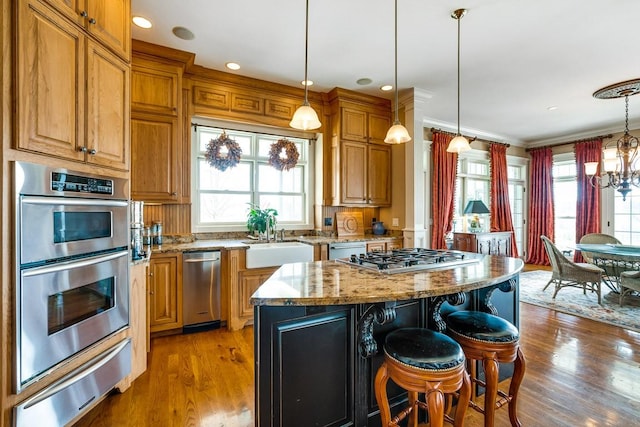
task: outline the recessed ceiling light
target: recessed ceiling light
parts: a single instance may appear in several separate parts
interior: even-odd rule
[[[361,78],[356,81],[356,83],[359,85],[368,85],[372,83],[372,80],[369,78]]]
[[[546,109],[549,111],[553,111],[558,109],[558,106],[551,106]]]
[[[141,16],[134,16],[132,19],[133,23],[137,26],[141,28],[147,29],[152,27],[152,23],[147,19]]]
[[[315,83],[313,81],[309,80],[305,80],[301,81],[301,83],[303,86],[311,86]]]
[[[380,87],[381,90],[386,92],[387,91],[391,91],[393,88],[393,86],[391,85],[384,85]]]
[[[184,40],[191,40],[195,38],[195,36],[193,32],[186,28],[185,27],[177,26],[172,29],[173,34],[177,37]]]
[[[234,62],[227,62],[225,65],[228,69],[233,70],[237,70],[241,68],[239,64]]]

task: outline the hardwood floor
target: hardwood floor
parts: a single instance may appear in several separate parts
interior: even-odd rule
[[[521,390],[519,409],[520,419],[524,427],[628,426],[639,424],[640,407],[640,334],[612,326],[523,303],[521,307],[521,341],[527,362],[527,369]],[[111,395],[77,423],[75,427],[122,426],[185,426],[248,427],[254,425],[253,356],[253,329],[247,328],[237,332],[221,330],[153,339],[147,371],[124,393]],[[473,427],[482,425],[481,415],[469,409],[465,425]],[[497,410],[496,427],[510,426],[506,409]]]

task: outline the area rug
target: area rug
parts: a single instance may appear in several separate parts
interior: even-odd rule
[[[612,293],[607,286],[602,286],[602,305],[597,304],[597,295],[591,291],[584,295],[582,289],[569,287],[561,289],[554,300],[552,297],[554,290],[553,284],[543,291],[551,276],[551,271],[538,270],[520,273],[520,301],[526,303],[610,324],[635,331],[640,332],[640,309],[638,297],[625,298],[624,306],[620,307],[618,301],[618,294]]]

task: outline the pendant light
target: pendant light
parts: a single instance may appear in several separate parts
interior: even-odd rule
[[[450,142],[446,151],[452,153],[460,153],[471,149],[469,142],[460,132],[460,21],[467,12],[467,9],[457,9],[451,13],[451,17],[457,20],[458,26],[457,62],[457,92],[458,90],[457,99],[457,134]]]
[[[394,85],[395,91],[395,119],[393,125],[388,131],[384,140],[385,143],[392,144],[398,144],[405,143],[411,140],[411,138],[406,128],[400,123],[398,116],[398,111],[399,105],[398,101],[397,64],[397,34],[398,30],[397,17],[397,0],[395,0],[395,81]]]
[[[312,130],[320,127],[321,123],[316,112],[310,105],[308,101],[308,88],[309,82],[307,77],[308,55],[308,31],[309,9],[309,0],[306,0],[306,11],[305,34],[305,64],[304,87],[305,85],[304,101],[302,105],[296,110],[289,125],[293,128],[303,130]]]

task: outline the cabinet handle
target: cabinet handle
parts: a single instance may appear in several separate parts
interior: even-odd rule
[[[84,18],[88,17],[88,15],[87,11],[83,10],[80,14],[80,16]]]
[[[91,149],[90,151],[89,149],[89,154],[94,155],[98,152],[97,151],[96,149]]]
[[[96,24],[96,20],[94,18],[90,18],[88,22],[91,24]]]
[[[78,147],[77,151],[85,153],[87,152],[87,148],[83,146],[82,147]]]

